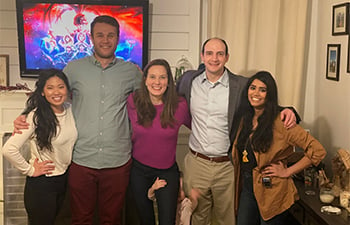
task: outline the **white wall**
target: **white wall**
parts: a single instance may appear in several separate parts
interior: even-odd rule
[[[331,0],[312,0],[312,7],[311,37],[310,42],[309,64],[307,76],[304,118],[304,126],[311,129],[311,133],[319,139],[326,149],[328,153],[326,160],[327,172],[331,175],[331,160],[334,156],[339,148],[344,148],[350,150],[350,75],[347,71],[348,51],[348,35],[338,36],[332,36],[332,6],[349,1]],[[326,79],[327,44],[341,44],[340,76],[338,82]]]
[[[171,65],[175,66],[177,62],[184,54],[195,68],[199,63],[200,43],[200,0],[150,0],[151,15],[150,20],[151,25],[150,42],[150,59],[158,58],[159,57],[168,59]]]
[[[149,49],[150,47],[149,59],[160,58],[166,58],[174,69],[176,62],[180,59],[182,55],[186,56],[195,68],[199,65],[200,42],[200,0],[149,0],[150,6],[150,10],[149,25],[150,29],[149,40]],[[0,0],[0,54],[10,54],[10,86],[19,83],[26,83],[33,88],[35,80],[27,78],[23,80],[20,76],[17,36],[17,32],[16,11],[15,0]]]
[[[14,84],[19,82],[19,64],[17,36],[16,16],[15,7],[15,2],[17,1],[11,0],[2,0],[0,3],[0,54],[8,54],[10,59],[10,84]],[[28,81],[23,81],[20,83],[27,82]]]

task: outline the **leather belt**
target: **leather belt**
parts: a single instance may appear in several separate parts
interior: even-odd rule
[[[209,161],[218,162],[223,162],[230,161],[229,157],[227,156],[211,157],[209,157],[203,154],[197,152],[191,149],[190,148],[190,152],[194,155],[201,158]]]

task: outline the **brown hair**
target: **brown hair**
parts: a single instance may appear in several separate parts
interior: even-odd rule
[[[141,87],[136,91],[133,99],[136,107],[138,124],[139,124],[145,127],[151,126],[154,119],[156,115],[156,109],[152,103],[150,97],[149,92],[146,86],[145,81],[148,75],[148,72],[151,67],[157,65],[163,66],[166,70],[168,78],[168,86],[162,97],[164,108],[161,114],[161,125],[164,129],[168,126],[172,127],[175,121],[174,115],[178,105],[179,98],[177,94],[175,89],[175,85],[169,63],[163,59],[155,59],[148,63],[145,67],[143,72],[144,78],[141,82]]]
[[[100,15],[95,18],[91,24],[90,27],[91,36],[94,36],[94,28],[97,22],[98,23],[105,23],[110,25],[116,28],[117,32],[117,35],[119,39],[120,31],[120,26],[117,20],[113,17],[105,15]]]

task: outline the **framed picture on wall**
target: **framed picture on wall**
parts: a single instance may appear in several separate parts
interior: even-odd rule
[[[344,3],[342,4],[341,4],[333,6],[332,26],[332,35],[344,35],[348,34],[349,30],[348,26],[349,18],[349,3]]]
[[[326,77],[327,79],[332,80],[339,81],[339,74],[340,56],[340,44],[328,44],[327,47],[327,58]]]
[[[0,55],[0,86],[8,86],[9,84],[9,55]]]
[[[348,56],[347,61],[347,72],[350,73],[350,35],[348,35],[348,53],[347,58]]]

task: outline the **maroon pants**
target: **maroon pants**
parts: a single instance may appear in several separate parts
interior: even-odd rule
[[[131,165],[131,159],[126,164],[120,167],[103,169],[94,169],[78,165],[79,164],[72,163],[69,170],[69,187],[71,194],[71,203],[72,225],[92,225],[96,206],[98,210],[99,224],[102,225],[122,225],[122,210],[125,198],[126,191],[129,181],[129,177]]]

